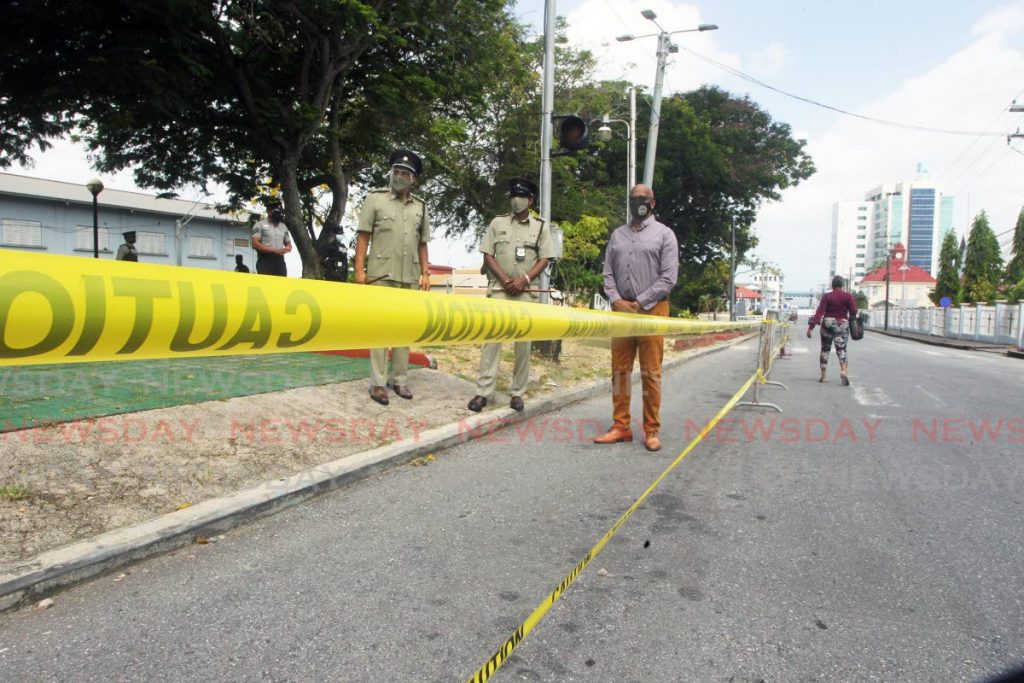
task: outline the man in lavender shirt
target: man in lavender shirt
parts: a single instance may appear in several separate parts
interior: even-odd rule
[[[639,183],[630,192],[630,222],[614,230],[607,246],[604,265],[605,292],[614,311],[662,316],[669,314],[668,296],[677,281],[679,261],[678,242],[672,230],[654,218],[655,201],[652,189]],[[660,450],[660,423],[661,377],[664,343],[661,335],[611,339],[613,416],[614,424],[607,433],[595,439],[595,443],[604,444],[633,440],[630,422],[631,376],[635,359],[638,354],[643,391],[643,427],[645,434],[645,447],[650,451]]]

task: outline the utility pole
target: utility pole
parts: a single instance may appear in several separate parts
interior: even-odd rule
[[[889,250],[886,255],[885,294],[884,328],[886,332],[888,329],[889,315],[889,300],[890,274],[891,254],[891,250]]]
[[[665,32],[661,32],[658,38],[656,79],[653,94],[653,100],[646,152],[643,181],[648,187],[653,187],[653,178],[660,121],[660,116],[664,76],[670,44],[670,36]]]
[[[735,313],[736,297],[735,277],[736,271],[736,252],[735,229],[735,216],[731,216],[731,247],[730,270],[730,321],[735,321],[736,317]]]
[[[655,12],[649,9],[645,9],[641,13],[644,18],[653,22],[659,28],[659,33],[636,36],[629,34],[619,36],[615,39],[620,42],[631,41],[638,38],[645,38],[658,35],[657,62],[657,67],[645,161],[643,184],[653,188],[653,177],[659,126],[664,76],[668,54],[678,52],[678,47],[671,42],[671,36],[678,33],[700,32],[717,30],[718,26],[714,24],[701,24],[696,28],[671,31],[667,31],[658,24]]]
[[[552,170],[551,163],[551,151],[553,132],[554,69],[556,13],[556,0],[545,0],[544,56],[542,102],[540,188],[540,218],[550,226],[550,214],[552,190],[551,185]],[[540,303],[546,304],[550,303],[549,291],[551,263],[541,272],[539,280]]]
[[[628,155],[628,182],[629,186],[627,193],[636,185],[636,150],[637,140],[636,117],[636,89],[633,85],[629,87],[630,112],[629,127],[631,137]],[[627,222],[629,221],[628,208],[628,198],[627,201]]]

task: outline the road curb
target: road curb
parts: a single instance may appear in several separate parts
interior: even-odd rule
[[[950,340],[943,337],[938,337],[931,339],[921,336],[908,336],[897,333],[884,331],[879,329],[867,328],[868,331],[887,336],[930,345],[956,349],[961,350],[975,350],[1000,352],[1008,348],[1009,345],[1001,345],[986,343],[971,344],[970,342],[963,342],[959,340]]]
[[[523,413],[507,408],[493,410],[423,432],[415,442],[401,441],[333,461],[226,496],[216,498],[127,527],[107,532],[86,540],[40,554],[6,574],[0,576],[0,611],[11,609],[73,584],[136,561],[192,543],[197,536],[209,537],[284,509],[387,468],[404,464],[430,453],[485,436],[499,429],[567,406],[601,394],[610,388],[610,380],[605,379],[531,399]],[[664,364],[664,370],[670,370],[692,360],[717,352],[756,337],[756,332],[711,346],[702,347]]]

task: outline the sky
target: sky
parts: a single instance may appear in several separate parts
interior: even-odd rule
[[[781,200],[763,205],[754,227],[760,242],[755,255],[781,266],[787,291],[818,288],[828,277],[832,204],[841,200],[857,200],[875,186],[915,178],[918,163],[927,164],[930,178],[955,197],[955,230],[965,236],[973,216],[984,208],[996,233],[1011,229],[1024,202],[1024,137],[1009,146],[1005,135],[1024,127],[1024,116],[1006,111],[1015,97],[1024,100],[1024,1],[909,0],[897,3],[872,0],[825,2],[722,0],[711,4],[667,0],[559,0],[556,12],[567,19],[569,41],[593,50],[599,61],[598,78],[624,78],[650,91],[654,83],[656,38],[617,43],[615,35],[651,33],[659,29],[640,15],[643,9],[655,10],[658,23],[669,32],[714,22],[720,30],[674,36],[683,50],[671,56],[666,74],[666,95],[711,83],[737,95],[748,95],[777,121],[789,124],[815,162],[817,174],[783,193]],[[34,168],[9,171],[78,183],[94,175],[82,150],[62,141],[49,153],[37,155]],[[971,135],[927,133],[862,120],[799,101],[745,80],[701,58],[717,61],[784,91],[857,114],[915,126],[962,131]],[[479,265],[473,244],[437,240],[431,244],[431,262],[460,266]],[[541,34],[545,0],[518,0],[515,13]],[[136,190],[129,173],[103,178],[108,187]],[[301,271],[296,257],[288,266],[293,275]],[[199,198],[194,191],[184,191],[182,197]],[[999,237],[1008,246],[1010,233]]]

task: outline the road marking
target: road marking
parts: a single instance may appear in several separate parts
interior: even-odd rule
[[[940,404],[945,403],[942,399],[928,391],[920,385],[915,385],[919,391]]]
[[[888,406],[895,407],[897,404],[891,400],[881,388],[869,388],[854,384],[852,387],[855,400],[862,405],[867,406]]]
[[[949,357],[948,354],[943,353],[934,351],[926,350],[924,350],[923,353],[930,355],[942,357]]]

